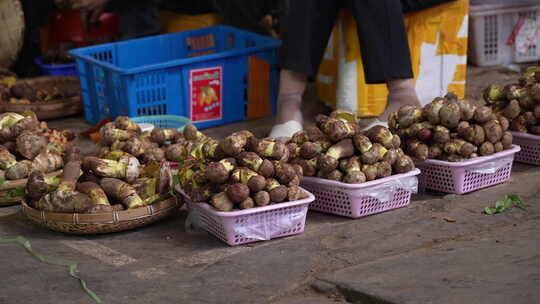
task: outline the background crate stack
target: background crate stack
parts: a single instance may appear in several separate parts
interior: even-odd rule
[[[226,26],[216,26],[199,29],[77,49],[71,52],[76,59],[81,82],[81,88],[85,109],[85,117],[88,122],[95,124],[107,116],[114,118],[121,115],[133,117],[149,115],[180,115],[188,117],[200,128],[269,115],[276,110],[277,78],[277,49],[281,43],[277,40]],[[213,100],[204,106],[198,106],[199,112],[194,114],[194,107],[199,101],[199,92],[213,86]],[[218,74],[217,81],[204,81],[204,77]],[[197,75],[205,87],[195,87],[196,79],[193,75]]]
[[[540,1],[536,0],[471,0],[470,15],[471,21],[470,30],[471,44],[469,48],[469,58],[471,63],[480,66],[486,66],[502,64],[530,62],[540,60],[540,30],[536,29],[540,27]],[[528,20],[521,29],[521,33],[530,31],[536,32],[536,36],[533,40],[529,48],[524,52],[520,51],[515,45],[508,45],[507,43],[520,19]]]

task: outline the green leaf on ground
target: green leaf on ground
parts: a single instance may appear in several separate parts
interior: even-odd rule
[[[491,215],[508,211],[515,207],[519,208],[525,211],[527,207],[524,203],[522,199],[519,195],[506,195],[503,200],[499,200],[495,203],[495,207],[487,207],[484,209],[484,213],[488,215]]]
[[[0,185],[2,185],[6,180],[4,178],[0,178]]]

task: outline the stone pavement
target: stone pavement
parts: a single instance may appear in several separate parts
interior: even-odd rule
[[[0,209],[0,235],[22,235],[30,239],[37,252],[79,261],[81,275],[92,289],[107,303],[328,303],[340,302],[361,303],[432,303],[534,303],[530,300],[540,298],[540,196],[540,168],[516,164],[511,182],[462,196],[430,194],[418,194],[408,207],[356,220],[310,212],[305,232],[297,236],[238,247],[229,247],[204,232],[186,232],[184,228],[185,211],[166,221],[133,231],[103,236],[75,237],[47,231],[33,225],[23,218],[16,207]],[[0,245],[0,273],[7,274],[0,295],[0,303],[93,303],[81,290],[76,281],[68,276],[65,268],[39,263],[15,245]],[[484,208],[509,193],[521,195],[529,206],[526,212],[518,209],[490,217],[481,213]],[[456,220],[449,223],[444,218]]]

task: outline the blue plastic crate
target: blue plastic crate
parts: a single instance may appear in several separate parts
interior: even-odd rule
[[[248,59],[252,55],[269,63],[272,110],[276,111],[277,87],[278,83],[277,50],[280,45],[279,40],[226,26],[215,26],[206,28],[100,45],[72,50],[71,54],[76,58],[85,110],[85,119],[94,125],[106,116],[114,118],[121,115],[132,117],[152,115],[177,115],[189,117],[198,128],[203,128],[246,119],[248,71]],[[191,100],[199,100],[192,104]]]
[[[34,60],[35,62],[40,68],[43,75],[54,76],[76,76],[78,75],[76,63],[64,64],[59,64],[51,65],[43,64],[40,58],[35,58]]]

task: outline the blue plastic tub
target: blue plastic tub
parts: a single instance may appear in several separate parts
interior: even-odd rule
[[[186,125],[190,124],[192,122],[188,118],[180,116],[172,115],[157,115],[153,116],[143,116],[130,118],[133,122],[138,123],[148,123],[152,124],[157,128],[175,128],[182,131]]]
[[[206,28],[106,44],[72,50],[71,54],[76,58],[85,110],[85,119],[94,125],[106,116],[113,118],[121,115],[132,117],[152,115],[178,115],[188,117],[199,128],[203,128],[246,119],[248,71],[248,62],[250,55],[265,61],[270,65],[269,84],[273,113],[276,109],[278,73],[277,62],[277,51],[281,41],[227,26],[216,26]]]
[[[36,64],[40,67],[41,70],[43,75],[54,76],[77,76],[78,74],[77,69],[77,65],[76,63],[66,64],[61,64],[51,65],[43,64],[40,58],[35,58],[34,60]]]

